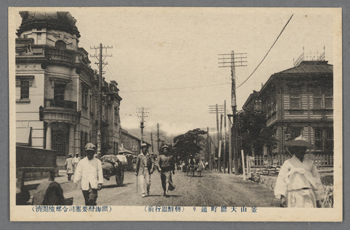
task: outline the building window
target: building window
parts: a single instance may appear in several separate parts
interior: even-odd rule
[[[319,109],[323,108],[323,98],[322,91],[321,87],[316,87],[314,90],[314,109]]]
[[[63,101],[64,99],[66,84],[56,83],[55,82],[54,89],[54,100],[58,100]]]
[[[326,88],[325,91],[325,108],[328,109],[332,109],[333,107],[333,89],[331,88]]]
[[[317,86],[319,87],[314,88],[313,97],[314,101],[313,105],[314,109],[332,109],[333,107],[333,89],[331,88],[324,87]]]
[[[315,144],[316,150],[321,150],[319,151],[323,150],[323,132],[322,128],[314,128]]]
[[[85,156],[85,146],[88,142],[88,133],[83,131],[81,131],[81,155],[84,156]]]
[[[88,104],[88,94],[89,92],[87,86],[84,84],[81,85],[82,93],[82,106],[86,108],[87,108]]]
[[[55,48],[62,50],[65,50],[66,48],[66,43],[64,41],[60,40],[58,40],[55,44]]]
[[[334,147],[334,142],[333,131],[333,127],[327,127],[325,130],[325,146],[324,148],[325,152],[329,153],[333,151]]]
[[[300,109],[301,107],[301,88],[299,87],[294,87],[290,88],[290,108],[293,109]]]
[[[37,33],[37,39],[39,42],[42,38],[42,33]]]
[[[29,87],[30,85],[29,80],[21,80],[20,85],[21,89],[20,90],[20,99],[28,99],[29,97]]]
[[[320,151],[324,151],[328,153],[332,152],[334,147],[333,132],[333,127],[325,127],[327,128],[320,127],[316,127],[315,129],[314,127],[315,144],[316,150]]]

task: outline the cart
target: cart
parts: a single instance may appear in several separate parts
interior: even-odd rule
[[[123,184],[125,167],[123,166],[128,163],[124,155],[105,155],[103,156],[102,156],[100,160],[101,160],[103,172],[103,176],[106,180],[110,180],[111,176],[115,176],[117,186],[121,186]]]

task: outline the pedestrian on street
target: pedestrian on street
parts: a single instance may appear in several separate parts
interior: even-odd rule
[[[170,154],[168,145],[164,144],[161,148],[161,154],[158,158],[158,164],[157,162],[158,169],[161,175],[161,181],[163,190],[163,194],[164,196],[168,196],[168,192],[171,191],[175,189],[175,185],[173,183],[172,178],[172,174],[175,174],[175,165],[173,157]]]
[[[312,160],[306,159],[304,158],[307,148],[313,148],[314,146],[301,136],[299,136],[293,140],[285,142],[286,149],[293,156],[284,162],[279,172],[274,191],[276,198],[280,199],[280,207],[299,208],[310,208],[321,207],[321,201],[324,197],[324,189],[317,169]]]
[[[80,160],[79,154],[75,154],[75,156],[72,161],[73,165],[73,173],[75,173],[76,169],[78,164],[81,159]]]
[[[73,181],[77,184],[81,180],[81,187],[82,191],[85,201],[85,205],[96,205],[96,201],[98,196],[98,190],[101,190],[103,182],[103,176],[102,165],[100,160],[94,157],[95,151],[96,153],[96,148],[94,144],[88,143],[85,147],[86,154],[87,156],[79,162],[77,167],[75,176]]]
[[[67,158],[65,162],[65,167],[67,175],[68,182],[69,181],[71,181],[71,176],[73,175],[74,171],[73,167],[73,163],[72,159],[73,161],[72,155],[73,154],[69,153]]]
[[[136,170],[135,174],[138,178],[138,182],[140,186],[142,194],[142,198],[149,196],[150,192],[151,180],[151,174],[153,173],[154,169],[154,161],[148,151],[148,147],[149,147],[146,143],[142,143],[141,148],[141,153],[137,156],[136,163]]]

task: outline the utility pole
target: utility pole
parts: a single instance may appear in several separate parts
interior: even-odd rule
[[[217,131],[217,150],[219,150],[219,143],[220,139],[219,134],[220,136],[219,129],[219,115],[218,117],[219,112],[222,113],[223,113],[224,108],[223,105],[220,105],[216,104],[216,105],[209,106],[209,114],[211,114],[215,113],[216,115]],[[218,161],[218,165],[217,166],[219,171],[219,160]],[[217,153],[219,154],[219,152]],[[219,159],[219,155],[218,156]]]
[[[151,131],[151,143],[152,149],[152,153],[154,153],[154,149],[153,138],[153,134]]]
[[[210,145],[209,134],[209,127],[207,127],[207,152],[208,158],[209,168],[210,170],[211,160]]]
[[[159,156],[159,147],[160,149],[159,142],[160,142],[159,135],[159,123],[157,123],[157,151]]]
[[[223,159],[224,165],[223,172],[226,173],[226,99],[224,102],[224,137],[223,152]]]
[[[144,125],[146,116],[147,117],[149,116],[145,115],[149,113],[145,110],[148,110],[148,108],[145,108],[143,107],[136,113],[141,114],[137,116],[141,118],[140,124],[141,132],[141,144],[143,143],[143,139],[144,135],[143,134],[143,130],[145,126]]]
[[[229,154],[228,169],[228,174],[230,174],[232,169],[232,124],[229,118],[230,125],[229,126]]]
[[[100,157],[101,155],[101,132],[102,114],[103,107],[102,104],[102,90],[103,76],[102,78],[103,72],[103,67],[109,63],[103,61],[107,57],[112,57],[112,55],[108,55],[107,53],[107,49],[109,49],[113,48],[113,46],[109,47],[110,46],[103,46],[101,42],[99,47],[92,47],[89,49],[95,49],[95,54],[93,55],[89,55],[92,57],[96,57],[98,61],[98,62],[94,64],[97,64],[99,68],[99,81],[98,100],[99,105],[98,118],[97,137],[97,156]],[[105,49],[105,54],[103,54],[103,49]],[[96,50],[99,50],[99,54],[97,54]]]
[[[235,69],[236,67],[240,67],[247,66],[246,63],[247,63],[246,58],[246,53],[236,53],[235,55],[234,51],[231,51],[231,54],[218,54],[221,55],[221,56],[219,64],[219,68],[226,67],[230,67],[231,69],[231,104],[233,115],[233,126],[231,127],[234,127],[237,121],[236,116],[237,105],[236,104],[236,78]],[[233,141],[233,147],[232,149],[234,153],[234,162],[235,174],[238,175],[238,155],[240,151],[238,151],[237,142],[237,130],[235,127],[232,133],[233,139],[236,141]]]
[[[219,134],[220,139],[219,144],[220,144],[219,149],[221,150],[219,156],[218,162],[219,172],[221,172],[221,161],[222,155],[221,157],[222,153],[222,147],[221,149],[222,138],[222,126],[223,118],[223,114],[221,114],[220,117],[220,136]]]

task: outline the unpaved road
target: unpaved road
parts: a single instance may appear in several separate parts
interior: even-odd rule
[[[251,181],[245,181],[234,175],[222,174],[215,172],[204,171],[201,176],[189,177],[183,172],[177,171],[173,176],[173,180],[176,186],[175,190],[169,193],[169,197],[162,196],[163,192],[161,187],[160,174],[156,171],[152,176],[151,193],[149,197],[141,198],[140,189],[138,195],[136,192],[136,179],[133,172],[125,172],[124,185],[120,187],[116,186],[114,177],[109,181],[105,180],[103,188],[98,194],[97,205],[128,206],[225,206],[230,207],[234,206],[257,207],[279,207],[279,201],[273,195],[273,191],[261,185]],[[81,190],[75,187],[73,182],[66,182],[61,183],[65,197],[74,197],[74,205],[84,205],[84,200]]]

